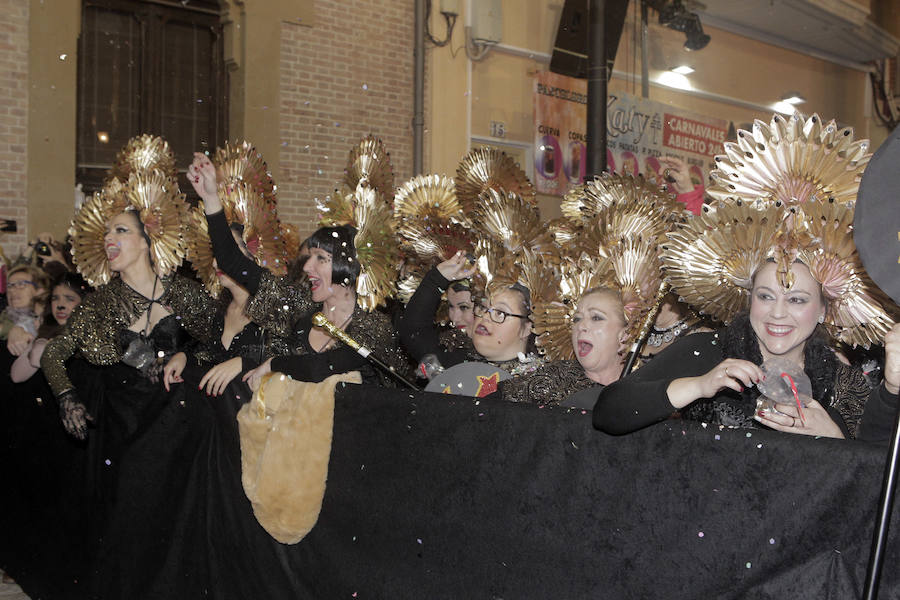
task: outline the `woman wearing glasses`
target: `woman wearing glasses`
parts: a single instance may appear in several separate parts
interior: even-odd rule
[[[470,277],[475,271],[474,265],[470,264],[462,251],[451,258],[439,264],[428,272],[410,300],[399,326],[400,338],[410,355],[419,363],[426,355],[433,354],[444,369],[468,361],[488,362],[514,375],[530,372],[537,368],[541,361],[536,354],[530,312],[530,294],[527,288],[518,284],[500,291],[481,303],[473,303],[474,322],[472,328],[472,347],[443,347],[433,320],[443,292],[454,282]]]

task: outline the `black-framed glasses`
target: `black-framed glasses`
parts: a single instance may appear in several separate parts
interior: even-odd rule
[[[486,313],[490,315],[490,319],[494,322],[498,324],[504,323],[507,317],[514,317],[524,319],[528,319],[528,315],[513,314],[496,308],[489,308],[479,304],[475,304],[473,307],[474,316],[481,319]]]

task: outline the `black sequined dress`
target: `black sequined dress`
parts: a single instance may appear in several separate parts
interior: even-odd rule
[[[297,380],[319,382],[333,374],[360,370],[364,382],[392,386],[397,384],[391,377],[376,370],[368,360],[338,340],[330,349],[321,352],[311,347],[307,338],[312,327],[312,315],[323,307],[312,301],[308,287],[300,288],[260,267],[240,253],[231,235],[223,211],[206,216],[218,266],[252,294],[247,311],[251,319],[265,327],[286,336],[290,349],[290,354],[272,359],[272,371],[285,373]],[[367,312],[356,306],[346,332],[355,340],[372,351],[386,364],[402,375],[408,376],[410,370],[408,360],[400,345],[389,318],[378,311]]]
[[[738,358],[761,364],[762,360],[757,340],[746,315],[738,316],[727,328],[711,333],[695,333],[679,339],[638,370],[605,388],[601,394],[593,412],[594,426],[608,433],[619,434],[627,433],[667,419],[676,412],[666,395],[669,384],[678,378],[704,375],[726,358]],[[822,405],[847,437],[855,437],[867,402],[873,392],[861,371],[842,364],[820,338],[814,337],[807,341],[804,351],[804,368],[812,384],[813,397]],[[761,427],[753,418],[759,393],[754,386],[739,393],[729,389],[722,389],[712,397],[698,399],[680,412],[685,419],[742,428]]]

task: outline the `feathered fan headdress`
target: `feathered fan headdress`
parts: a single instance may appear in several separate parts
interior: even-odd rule
[[[835,339],[849,344],[866,346],[880,342],[900,315],[900,310],[877,288],[865,272],[853,243],[852,230],[854,203],[862,170],[868,161],[868,141],[853,141],[852,129],[838,129],[833,122],[823,126],[816,115],[805,121],[775,117],[770,128],[757,121],[752,132],[739,131],[739,143],[727,146],[728,157],[718,157],[718,169],[711,174],[717,185],[709,191],[722,201],[706,208],[698,220],[680,225],[667,242],[663,254],[666,275],[674,290],[688,303],[726,323],[749,305],[749,289],[756,271],[768,258],[777,262],[779,283],[787,290],[793,285],[792,265],[797,261],[805,264],[821,287],[828,303],[824,326]]]
[[[86,200],[75,216],[69,229],[69,234],[73,240],[72,251],[73,261],[80,274],[94,287],[107,284],[112,276],[106,253],[104,238],[109,219],[127,210],[134,210],[150,243],[150,257],[155,272],[161,276],[169,275],[180,265],[186,254],[185,232],[188,225],[188,207],[175,179],[171,175],[174,170],[174,160],[166,142],[161,138],[144,135],[131,140],[119,154],[111,175],[100,191]]]
[[[563,203],[564,222],[553,227],[556,240],[567,240],[560,266],[558,283],[536,297],[534,315],[538,344],[551,359],[575,358],[570,340],[571,322],[577,303],[588,289],[606,287],[621,293],[629,338],[637,336],[643,318],[652,307],[662,282],[658,252],[658,245],[675,222],[691,218],[684,207],[657,186],[639,177],[605,174],[568,193]]]
[[[495,149],[481,148],[468,153],[460,162],[455,181],[440,175],[419,176],[407,181],[395,196],[395,220],[405,258],[404,268],[407,273],[400,283],[401,299],[408,300],[428,270],[461,250],[478,255],[477,270],[472,282],[473,295],[489,294],[518,283],[530,289],[535,282],[528,282],[523,264],[550,264],[540,255],[556,253],[556,247],[540,217],[534,201],[534,189],[524,172],[509,156]],[[443,302],[436,319],[440,322],[446,320],[446,306]]]
[[[459,202],[466,214],[473,209],[482,193],[490,189],[500,190],[517,194],[530,204],[535,204],[535,190],[525,173],[512,157],[494,148],[484,147],[474,149],[464,156],[458,167],[455,182]]]
[[[266,169],[266,165],[261,156],[248,141],[233,144],[226,143],[225,148],[218,148],[213,159],[217,175],[218,195],[224,209],[226,219],[230,225],[239,225],[243,242],[256,263],[277,275],[286,274],[287,258],[286,247],[276,210],[275,184]],[[222,288],[212,264],[213,254],[202,203],[191,212],[188,257],[210,294],[217,298]]]
[[[353,226],[357,230],[354,241],[360,273],[356,283],[357,305],[370,312],[396,293],[396,267],[398,263],[398,245],[394,229],[392,199],[393,173],[388,155],[379,139],[369,136],[361,141],[350,153],[342,189],[337,190],[323,201],[317,201],[317,207],[321,214],[320,226],[330,227],[344,225]]]

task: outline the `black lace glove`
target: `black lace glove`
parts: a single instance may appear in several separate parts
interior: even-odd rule
[[[65,391],[58,399],[60,415],[64,427],[69,434],[80,440],[86,439],[87,435],[87,426],[88,422],[93,422],[93,419],[87,411],[85,406],[79,400],[74,390]]]

